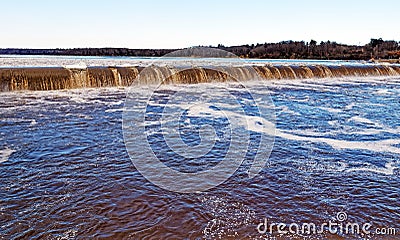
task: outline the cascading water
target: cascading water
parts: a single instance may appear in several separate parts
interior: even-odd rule
[[[202,67],[186,69],[181,67],[157,66],[153,66],[147,69],[146,77],[140,79],[140,84],[154,84],[161,83],[192,84],[210,82],[221,82],[230,81],[232,77],[237,80],[241,81],[256,80],[261,80],[284,79],[297,79],[330,78],[334,77],[338,78],[355,76],[360,77],[383,76],[395,76],[400,75],[400,66],[394,65],[301,65],[274,65],[271,64],[263,66],[242,66],[226,67],[212,68]],[[70,69],[59,67],[40,67],[36,68],[0,68],[0,91],[37,90],[57,90],[61,89],[90,88],[120,86],[128,86],[132,84],[138,76],[143,67],[92,67],[80,69]],[[249,68],[257,70],[250,72]]]

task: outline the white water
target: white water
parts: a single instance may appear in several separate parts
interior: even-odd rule
[[[2,163],[8,161],[8,160],[11,155],[11,154],[15,152],[16,151],[8,148],[4,148],[6,149],[0,150],[0,163]]]

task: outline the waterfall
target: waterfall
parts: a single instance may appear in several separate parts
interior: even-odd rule
[[[189,68],[165,66],[151,66],[146,68],[140,67],[92,67],[80,69],[70,69],[59,67],[10,68],[0,68],[0,91],[39,90],[49,90],[119,86],[128,86],[134,83],[139,84],[157,84],[161,83],[170,84],[192,84],[210,82],[222,82],[236,80],[242,81],[253,80],[294,79],[324,78],[361,77],[388,76],[400,76],[400,66],[396,65],[311,65],[296,65],[292,66],[276,65],[269,64],[264,66],[212,67],[203,67]]]

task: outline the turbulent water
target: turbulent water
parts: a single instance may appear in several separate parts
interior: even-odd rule
[[[136,170],[125,147],[122,126],[122,118],[126,93],[125,88],[110,88],[65,90],[41,92],[10,92],[0,94],[0,235],[5,239],[88,239],[93,238],[156,239],[347,239],[355,238],[396,239],[398,235],[380,235],[372,231],[378,228],[396,228],[399,232],[399,206],[400,182],[398,169],[400,161],[400,78],[357,78],[255,82],[248,85],[247,91],[256,94],[270,94],[273,101],[276,118],[275,142],[269,160],[256,177],[248,179],[239,168],[234,175],[222,184],[205,192],[183,194],[167,191],[150,182]],[[308,235],[300,234],[260,233],[256,228],[267,219],[271,223],[299,223],[310,222],[320,225],[336,218],[338,213],[346,213],[348,222],[372,225],[370,236],[325,232]],[[200,170],[216,163],[206,161],[194,162],[171,157],[166,164],[181,171]],[[247,99],[247,94],[233,83],[204,83],[196,88],[236,88],[238,101]],[[168,92],[178,92],[188,86],[172,85],[155,95],[160,103]],[[227,148],[223,145],[209,151],[209,159],[217,161]],[[189,131],[179,135],[190,144],[198,140],[198,135]],[[157,141],[157,134],[149,140],[156,150],[163,151],[162,141]],[[196,119],[205,117],[199,111],[191,113],[189,125],[196,125]],[[145,86],[135,88],[137,102],[147,101],[138,94],[149,89]],[[227,124],[223,119],[213,122],[215,129],[224,129]],[[256,135],[265,133],[243,126],[242,130]],[[207,115],[217,114],[218,109],[208,108]],[[153,108],[155,114],[162,110]],[[261,104],[260,108],[272,108]],[[220,99],[228,97],[221,93]],[[137,156],[143,155],[138,149]]]
[[[213,52],[218,50],[213,50],[200,48],[195,50],[189,49],[179,51],[173,55],[160,58],[126,57],[85,57],[75,56],[71,57],[61,56],[0,56],[0,92],[28,90],[55,90],[100,87],[120,87],[129,86],[134,83],[149,84],[167,83],[182,84],[188,84],[214,82],[261,80],[294,79],[329,78],[354,77],[369,77],[400,76],[400,64],[383,64],[361,61],[299,60],[243,59],[232,56],[228,58],[193,57],[185,51]]]

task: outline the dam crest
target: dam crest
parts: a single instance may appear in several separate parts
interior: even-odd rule
[[[97,67],[79,68],[49,67],[0,68],[0,91],[6,92],[11,91],[31,90],[35,91],[40,90],[56,90],[65,89],[90,88],[128,86],[135,84],[191,84],[213,82],[242,81],[257,80],[302,79],[315,79],[332,78],[355,77],[367,77],[400,76],[400,66],[396,65],[381,65],[377,64],[355,65],[322,65],[318,64],[312,65],[270,65],[261,66],[221,66],[217,68],[199,67],[191,68],[164,66],[138,67]],[[145,68],[146,74],[140,74]]]

